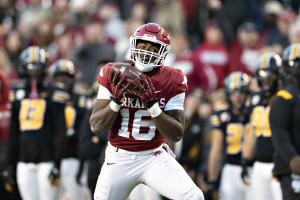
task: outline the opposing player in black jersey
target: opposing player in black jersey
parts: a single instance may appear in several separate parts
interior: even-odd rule
[[[11,167],[17,166],[17,183],[23,200],[56,200],[58,188],[57,183],[59,176],[59,166],[62,153],[62,148],[64,144],[65,123],[64,112],[65,99],[66,95],[63,91],[47,86],[44,81],[46,73],[46,69],[48,62],[48,53],[37,46],[31,46],[24,50],[20,56],[20,60],[24,71],[25,79],[24,85],[13,88],[10,93],[10,98],[12,105],[12,113],[9,139],[8,162]]]
[[[229,106],[227,109],[215,112],[211,117],[211,123],[213,127],[212,133],[213,135],[211,150],[209,156],[208,179],[212,190],[216,188],[217,181],[221,171],[222,165],[222,157],[225,153],[226,159],[226,161],[221,173],[219,194],[220,200],[230,200],[237,199],[241,200],[246,199],[252,199],[251,196],[250,188],[242,183],[242,180],[240,176],[242,169],[240,166],[240,162],[243,139],[248,130],[247,125],[249,121],[249,114],[248,109],[245,105],[249,89],[250,78],[247,74],[240,72],[233,72],[225,79],[224,83],[226,96],[228,100]]]
[[[78,172],[80,164],[80,160],[78,158],[78,136],[79,128],[85,114],[86,110],[86,96],[74,93],[73,89],[75,78],[75,68],[73,62],[69,60],[65,59],[60,59],[52,64],[49,69],[49,76],[51,77],[52,83],[63,90],[68,94],[68,98],[66,100],[65,114],[66,122],[66,144],[63,148],[63,158],[61,162],[61,186],[65,196],[71,200],[80,200],[84,199],[84,192],[83,187],[79,185],[76,181],[76,176]]]
[[[275,166],[273,170],[274,175],[279,178],[282,190],[284,200],[300,200],[300,120],[300,65],[300,44],[292,44],[285,49],[283,55],[283,63],[284,71],[288,73],[283,74],[285,79],[285,85],[283,89],[278,92],[272,103],[269,117],[272,134],[272,140],[275,150],[274,162]]]
[[[267,53],[260,56],[257,62],[256,72],[255,76],[261,91],[256,93],[251,94],[251,99],[250,103],[251,111],[251,131],[245,139],[245,145],[243,151],[242,162],[243,170],[242,177],[247,184],[246,176],[247,178],[247,168],[250,163],[255,160],[253,167],[251,181],[251,185],[253,189],[255,200],[281,200],[282,198],[279,182],[273,179],[272,173],[273,165],[273,154],[274,152],[271,140],[271,131],[269,125],[269,114],[271,102],[279,88],[279,68],[281,65],[281,60],[280,56],[274,53]]]

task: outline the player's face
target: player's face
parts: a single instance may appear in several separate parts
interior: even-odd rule
[[[231,103],[231,104],[234,108],[238,108],[238,109],[242,107],[243,107],[243,106],[245,103],[247,96],[245,93],[239,92],[233,92],[229,95],[229,99]]]
[[[261,89],[263,89],[265,91],[271,90],[270,89],[276,80],[277,78],[277,76],[273,73],[262,70],[259,72],[259,76],[258,78],[261,84],[260,85]]]
[[[73,84],[73,78],[66,74],[59,74],[55,77],[54,81],[60,83],[62,83],[67,90],[70,90],[72,88]]]
[[[28,76],[32,79],[36,79],[40,78],[40,77],[42,74],[42,70],[38,68],[34,68],[36,69],[27,70],[27,72],[26,72]]]
[[[159,45],[156,44],[151,42],[145,41],[138,41],[136,48],[141,50],[150,52],[151,53],[156,53],[156,55],[159,51]],[[152,63],[154,62],[156,58],[152,56],[150,55],[152,54],[146,54],[142,52],[139,55],[138,59],[140,59],[140,61],[145,63],[146,64]]]

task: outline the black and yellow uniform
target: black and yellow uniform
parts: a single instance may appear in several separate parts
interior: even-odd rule
[[[251,122],[253,126],[254,130],[254,133],[256,137],[255,154],[255,160],[261,162],[268,163],[272,163],[273,161],[273,153],[274,151],[271,139],[271,130],[269,126],[269,121],[270,103],[273,98],[273,97],[267,98],[262,91],[257,93],[253,93],[251,96],[251,103],[250,107],[251,117]]]
[[[37,88],[38,90],[38,98],[34,99],[29,99],[30,87],[25,87],[13,88],[10,93],[10,98],[12,105],[11,113],[12,111],[9,142],[8,163],[14,165],[18,162],[33,163],[37,163],[51,161],[58,163],[62,157],[62,148],[65,142],[64,136],[65,132],[65,118],[64,114],[65,100],[67,98],[67,94],[57,88],[46,86],[39,84]]]
[[[240,165],[242,145],[243,143],[244,134],[246,134],[249,130],[247,125],[249,122],[249,112],[242,112],[244,113],[238,115],[232,112],[231,108],[215,112],[211,117],[211,124],[213,128],[220,129],[224,135],[225,143],[225,163],[231,164],[234,165]]]
[[[24,74],[24,84],[11,89],[10,98],[12,106],[11,111],[11,118],[8,153],[8,168],[16,166],[16,175],[17,183],[22,199],[27,200],[53,200],[57,199],[58,189],[57,185],[59,178],[59,167],[62,156],[62,148],[65,144],[65,131],[66,129],[64,112],[65,104],[68,94],[58,88],[44,84],[49,55],[47,51],[37,46],[30,46],[23,51],[20,56],[20,67]]]
[[[77,174],[80,169],[80,162],[78,153],[79,151],[78,143],[81,142],[78,138],[79,136],[79,129],[86,111],[86,96],[72,93],[70,97],[66,102],[65,112],[66,124],[67,129],[65,134],[66,136],[66,144],[63,148],[63,158],[61,162],[61,181],[65,196],[69,199],[78,200],[84,199],[84,194],[83,187],[77,183],[75,178]]]
[[[300,154],[300,125],[299,121],[300,117],[300,88],[295,85],[297,84],[289,84],[284,89],[279,91],[271,106],[270,117],[269,119],[272,132],[272,141],[274,145],[275,151],[274,159],[275,165],[273,172],[275,176],[279,178],[281,184],[284,200],[290,199],[288,200],[300,199],[300,176],[294,175],[291,170],[289,164],[292,158]]]
[[[86,103],[87,97],[84,95],[76,94],[72,94],[69,100],[66,101],[65,113],[66,123],[66,138],[67,138],[66,142],[67,142],[63,149],[63,157],[65,158],[72,157],[77,158],[78,156],[78,150],[77,146],[79,141],[78,140],[78,132],[82,121],[86,112]]]

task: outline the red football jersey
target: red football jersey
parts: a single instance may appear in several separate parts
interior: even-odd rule
[[[146,108],[138,98],[125,94],[125,99],[121,107],[117,117],[109,132],[108,141],[114,146],[130,151],[143,151],[159,147],[161,144],[166,142],[164,137],[161,135]],[[170,67],[162,66],[155,75],[151,77],[151,80],[155,89],[156,96],[159,100],[160,109],[164,110],[181,109],[179,104],[175,100],[175,104],[172,100],[172,98],[185,93],[187,89],[186,78],[181,70],[172,68]],[[117,63],[109,63],[102,68],[98,81],[102,88],[102,92],[99,90],[98,98],[109,99],[109,95],[111,95],[110,82],[108,78],[108,71],[110,67]],[[183,108],[183,101],[182,103],[182,110]]]

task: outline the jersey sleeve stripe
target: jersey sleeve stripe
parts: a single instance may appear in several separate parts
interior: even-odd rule
[[[56,91],[53,93],[52,100],[54,101],[61,102],[65,102],[68,98],[69,100],[69,95],[67,93],[60,91]]]
[[[287,100],[294,98],[293,97],[290,93],[284,90],[281,90],[277,92],[277,96],[279,96]]]
[[[183,107],[184,103],[185,93],[181,93],[171,98],[167,103],[164,109],[164,111],[173,110],[184,110],[184,105]]]
[[[100,85],[98,92],[97,99],[110,99],[110,98],[112,95],[110,91],[106,88],[104,86]]]

